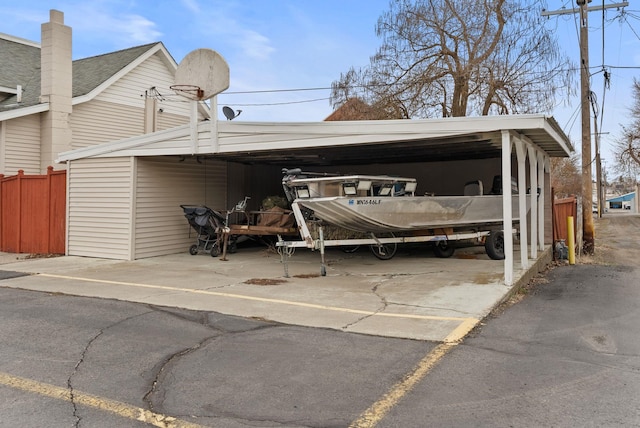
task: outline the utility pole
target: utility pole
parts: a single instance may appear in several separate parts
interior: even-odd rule
[[[580,7],[580,56],[581,88],[581,112],[582,134],[582,203],[583,235],[583,244],[582,249],[585,254],[593,254],[595,245],[595,231],[592,211],[593,199],[592,176],[590,112],[590,84],[588,30],[588,21],[587,2],[592,0],[577,0],[577,3]]]
[[[581,88],[582,160],[582,204],[583,236],[582,251],[587,254],[593,254],[595,246],[595,231],[592,212],[593,200],[592,173],[592,160],[590,118],[590,81],[588,30],[588,11],[627,6],[629,2],[591,7],[586,6],[592,0],[576,0],[579,9],[562,10],[554,12],[543,11],[542,15],[546,16],[580,12],[580,54]],[[598,162],[599,160],[599,149],[598,151]],[[600,194],[600,188],[597,193]]]

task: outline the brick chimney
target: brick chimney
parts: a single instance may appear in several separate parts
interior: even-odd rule
[[[64,24],[64,13],[56,10],[50,10],[50,21],[41,25],[41,102],[49,104],[49,111],[43,113],[41,124],[41,169],[44,174],[48,166],[53,165],[58,153],[70,150],[72,137],[70,122],[70,115],[72,111],[72,29]]]

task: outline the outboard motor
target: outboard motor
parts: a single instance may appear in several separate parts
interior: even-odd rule
[[[295,190],[288,185],[289,181],[292,179],[297,178],[302,175],[302,170],[299,168],[288,169],[286,168],[282,168],[282,172],[283,176],[282,181],[283,189],[289,203],[293,202],[296,197]]]

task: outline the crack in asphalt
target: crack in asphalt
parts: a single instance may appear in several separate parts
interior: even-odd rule
[[[132,319],[149,313],[151,312],[146,312],[134,315],[120,320],[105,327],[100,329],[97,334],[88,341],[81,353],[80,357],[76,363],[72,372],[67,379],[67,387],[69,391],[69,396],[70,402],[73,408],[73,416],[75,419],[74,427],[78,428],[80,426],[82,419],[78,412],[78,408],[75,397],[73,382],[73,377],[77,374],[80,367],[83,363],[88,352],[93,343],[107,330],[115,326]]]
[[[178,319],[203,326],[216,332],[216,334],[206,337],[192,346],[178,351],[168,356],[157,365],[154,370],[153,380],[148,391],[144,394],[143,399],[150,411],[158,411],[155,409],[161,409],[164,401],[164,392],[161,392],[160,385],[169,373],[168,368],[182,358],[198,350],[216,340],[236,334],[246,333],[245,332],[277,327],[279,325],[263,321],[252,321],[245,325],[245,328],[230,331],[219,326],[215,325],[215,320],[211,321],[211,312],[187,311],[176,311],[166,308],[158,307],[151,305],[146,305],[154,311],[178,318]]]
[[[183,349],[169,356],[162,362],[157,370],[149,390],[144,394],[143,399],[150,411],[154,411],[154,395],[158,394],[157,387],[165,377],[165,369],[177,360],[184,356],[188,355],[202,347],[202,346],[222,337],[221,335],[217,334],[216,335],[207,337],[191,347]],[[165,398],[164,393],[157,399],[159,408],[161,408]]]

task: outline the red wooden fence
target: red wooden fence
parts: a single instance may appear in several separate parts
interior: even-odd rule
[[[5,177],[0,173],[0,251],[15,253],[51,254],[65,254],[66,204],[66,171],[53,171],[53,167],[48,167],[47,175],[25,175],[21,169],[16,176]]]
[[[577,227],[577,198],[574,196],[566,198],[554,200],[553,213],[553,239],[554,243],[562,238],[568,244],[567,217],[572,216],[574,219],[574,243],[577,237],[575,236]]]

